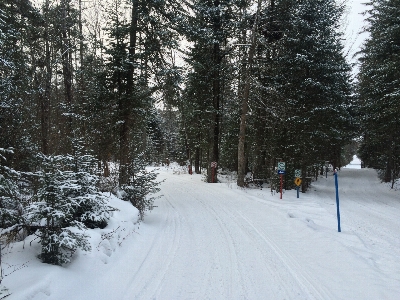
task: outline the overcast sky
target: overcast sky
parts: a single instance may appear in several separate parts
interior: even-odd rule
[[[367,0],[348,0],[348,10],[347,15],[345,19],[346,24],[345,25],[346,51],[348,54],[348,59],[350,63],[355,63],[357,60],[357,58],[352,56],[358,51],[359,51],[361,46],[367,35],[366,33],[360,33],[366,24],[364,20],[365,18],[361,13],[365,11],[368,7],[363,4]],[[354,73],[356,73],[358,69],[357,67],[354,67]]]

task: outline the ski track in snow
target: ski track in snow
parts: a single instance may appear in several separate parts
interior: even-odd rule
[[[166,217],[159,225],[162,230],[155,236],[148,255],[135,275],[124,299],[152,299],[338,299],[337,291],[329,287],[328,279],[321,280],[320,274],[315,273],[294,256],[278,241],[274,240],[279,230],[274,223],[281,224],[283,219],[262,220],[263,211],[277,210],[277,216],[282,210],[286,202],[263,200],[261,196],[266,194],[248,193],[246,191],[225,189],[222,194],[220,185],[207,185],[187,175],[177,175],[168,179],[174,182],[162,186],[163,199],[158,200],[158,208]],[[374,241],[381,244],[378,251],[394,251],[393,260],[399,252],[396,246],[400,244],[398,235],[393,235],[393,228],[399,228],[399,224],[396,220],[399,212],[399,207],[381,193],[388,193],[378,181],[374,171],[362,178],[376,185],[363,190],[346,184],[346,176],[354,177],[357,171],[345,170],[340,175],[342,210],[348,209],[341,217],[347,221],[342,226],[353,234],[343,233],[343,241],[337,239],[338,244],[354,243],[353,255],[385,276],[385,270],[379,266],[379,254],[374,254]],[[335,200],[335,196],[332,192],[332,179],[320,178],[316,185],[314,193],[321,196],[321,203],[308,203],[309,208],[318,219],[318,212],[328,210],[332,212],[332,222],[336,215],[336,207],[331,200]],[[296,206],[295,201],[286,215],[290,218],[297,221],[318,232],[318,220],[313,221],[313,214],[304,217],[292,209]],[[393,274],[386,273],[387,277],[372,278],[379,285],[391,287],[390,283],[385,283]],[[362,199],[372,198],[380,199],[377,203],[365,203]],[[394,211],[379,207],[392,204]],[[390,221],[383,226],[380,226],[385,216]],[[371,215],[372,222],[362,218],[366,215]],[[393,285],[398,283],[398,276],[393,280]],[[237,193],[243,193],[243,198],[237,197]],[[347,194],[351,195],[350,201],[345,198]],[[362,271],[352,271],[357,275]],[[351,206],[345,203],[351,201]]]
[[[248,224],[246,230],[236,224],[237,217],[227,211],[226,207],[219,204],[226,201],[225,197],[216,196],[218,192],[210,185],[205,190],[203,184],[188,181],[188,177],[181,176],[174,178],[174,185],[164,185],[163,190],[164,197],[163,206],[158,208],[167,216],[160,225],[162,229],[153,239],[148,253],[129,283],[125,299],[130,299],[134,294],[136,299],[163,299],[184,297],[188,299],[211,299],[215,298],[246,299],[253,293],[247,286],[255,288],[265,285],[279,286],[281,281],[292,281],[291,287],[298,285],[305,294],[304,300],[310,298],[310,293],[303,282],[299,278],[278,254],[278,250],[245,218],[240,215]],[[256,263],[266,266],[262,275],[258,279],[252,278],[253,282],[243,278],[241,274],[250,274],[248,268],[257,266],[248,262],[244,264],[242,258],[244,250],[238,244],[244,241],[250,246],[245,256],[257,258]],[[201,287],[197,281],[197,287],[181,286],[179,282],[171,282],[170,278],[185,278],[202,278]],[[273,293],[273,298],[280,296],[293,296],[289,290],[283,291],[279,294],[271,288],[265,287],[269,294]],[[259,237],[266,242],[267,246],[260,244]],[[186,241],[180,249],[182,239]],[[168,289],[175,288],[169,295]],[[168,242],[164,237],[171,238]],[[197,253],[187,253],[193,250]]]
[[[254,236],[250,245],[257,245],[257,249],[263,257],[264,259],[266,269],[272,277],[272,285],[270,280],[268,285],[275,286],[280,286],[284,281],[285,285],[292,287],[298,285],[299,285],[304,293],[305,299],[330,299],[324,291],[322,294],[316,289],[310,279],[310,276],[304,276],[299,267],[296,267],[295,260],[283,248],[279,248],[265,233],[261,233],[238,209],[236,215],[221,206],[218,209],[220,215],[222,211],[227,215],[226,220],[243,220],[250,226],[244,226],[241,222],[241,228],[235,233],[238,234],[239,232],[243,235],[238,237],[242,240],[244,236]],[[288,297],[293,297],[293,295],[289,289],[283,292]],[[230,225],[225,225],[225,228],[233,228],[232,224]],[[283,295],[276,294],[273,298],[278,297]],[[296,296],[297,297],[301,296],[300,292]],[[213,208],[215,216],[217,214]],[[264,240],[265,244],[262,243]]]
[[[336,202],[333,176],[323,177],[312,183],[310,191],[296,199],[296,190],[286,191],[281,201],[278,194],[271,194],[269,189],[240,189],[233,183],[208,184],[203,182],[200,175],[176,174],[170,169],[161,169],[159,178],[168,180],[161,185],[162,197],[155,202],[156,208],[146,216],[142,223],[130,233],[122,228],[117,232],[119,244],[112,240],[102,240],[99,255],[89,256],[89,263],[85,265],[85,257],[65,268],[46,266],[42,271],[49,271],[42,280],[25,274],[25,281],[32,282],[19,295],[26,295],[21,299],[15,291],[8,299],[55,300],[73,299],[78,300],[162,300],[183,299],[187,300],[292,299],[306,300],[315,299],[382,299],[397,300],[400,293],[400,204],[399,193],[389,189],[379,182],[375,171],[366,169],[360,170],[343,169],[339,174],[339,191],[342,233],[337,233]]]
[[[375,170],[369,169],[356,170],[350,169],[346,169],[339,173],[339,192],[341,219],[344,227],[344,231],[350,232],[353,236],[348,236],[341,242],[349,246],[349,241],[354,243],[354,247],[348,248],[357,256],[368,264],[379,273],[386,276],[378,279],[387,291],[398,289],[400,286],[400,275],[398,271],[393,274],[392,266],[397,266],[400,255],[400,237],[399,233],[400,229],[400,202],[399,193],[389,188],[381,183],[378,178]],[[317,193],[322,191],[325,201],[327,198],[326,189],[329,188],[329,180],[321,182],[317,187]],[[324,201],[324,205],[327,209],[327,202]],[[353,237],[353,242],[349,239]],[[336,216],[336,205],[335,210]]]

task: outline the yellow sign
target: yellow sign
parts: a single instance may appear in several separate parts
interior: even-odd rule
[[[298,186],[300,186],[302,181],[298,176],[294,181],[294,183]]]

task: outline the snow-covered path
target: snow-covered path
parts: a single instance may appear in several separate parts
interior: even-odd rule
[[[237,190],[234,184],[205,184],[198,176],[180,175],[171,176],[162,172],[160,176],[168,179],[162,188],[163,198],[157,202],[158,208],[147,217],[143,228],[148,242],[138,241],[138,253],[146,252],[146,256],[133,264],[129,282],[123,295],[124,299],[396,299],[400,293],[399,256],[400,205],[397,193],[386,188],[377,180],[375,171],[343,169],[339,176],[342,223],[342,233],[337,233],[336,211],[333,175],[326,179],[322,177],[313,186],[313,190],[297,199],[295,191],[288,191],[281,200],[267,190]]]
[[[258,299],[266,297],[273,299],[325,299],[334,298],[332,294],[318,283],[315,277],[310,274],[282,244],[290,242],[290,238],[283,227],[288,220],[288,215],[271,214],[266,203],[245,194],[241,197],[237,197],[237,190],[222,189],[217,185],[206,185],[187,176],[180,176],[173,179],[173,183],[165,184],[163,188],[164,199],[158,203],[158,210],[164,212],[166,217],[160,226],[168,231],[154,236],[154,242],[149,250],[150,255],[132,279],[134,283],[129,289],[126,299],[131,299],[132,294],[141,299]],[[155,214],[151,214],[146,221],[147,225],[159,219]]]
[[[171,169],[161,169],[159,178],[167,179],[162,185],[162,197],[155,202],[157,206],[133,232],[117,231],[120,243],[104,247],[100,243],[89,256],[81,256],[70,265],[62,268],[35,263],[38,273],[47,273],[42,280],[31,278],[29,267],[20,271],[23,276],[18,276],[25,285],[18,293],[14,286],[13,294],[7,299],[58,299],[94,299],[98,300],[123,299],[155,299],[159,300],[182,299],[400,299],[400,201],[399,192],[391,190],[379,182],[374,170],[341,169],[339,176],[339,183],[342,233],[337,233],[337,226],[334,181],[333,176],[321,177],[313,184],[310,192],[303,194],[297,200],[295,191],[286,191],[281,201],[278,194],[271,195],[269,189],[238,189],[234,183],[207,184],[202,181],[201,175],[174,174]],[[111,231],[115,225],[110,224]]]

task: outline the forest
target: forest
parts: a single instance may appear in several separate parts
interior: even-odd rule
[[[346,1],[324,0],[53,0],[1,0],[0,5],[0,224],[2,240],[12,242],[35,232],[42,244],[41,261],[54,264],[64,264],[77,248],[87,247],[82,229],[104,227],[111,211],[102,192],[118,192],[122,199],[137,207],[141,215],[152,207],[153,193],[159,189],[155,171],[146,171],[146,166],[177,162],[203,176],[207,182],[217,182],[220,172],[237,172],[237,186],[244,188],[251,179],[265,180],[272,186],[278,181],[277,162],[286,162],[285,189],[294,188],[295,170],[301,171],[303,193],[307,190],[307,179],[317,177],[328,165],[337,168],[346,165],[356,153],[365,167],[379,169],[383,181],[394,183],[400,176],[400,13],[400,2],[395,0],[371,0],[371,9],[366,13],[368,37],[359,54],[359,73],[354,75],[344,49],[343,25]]]

